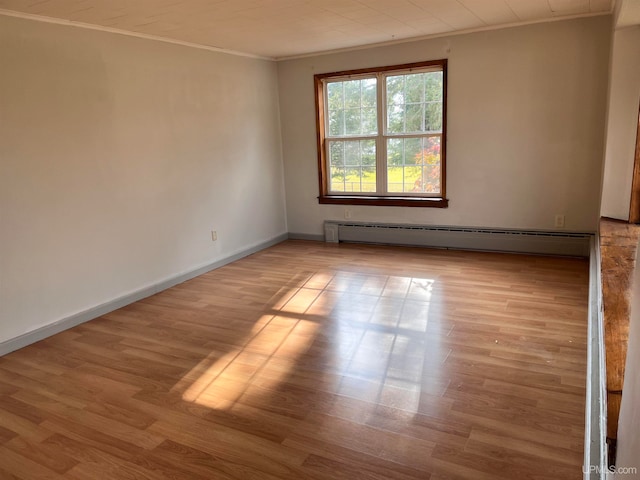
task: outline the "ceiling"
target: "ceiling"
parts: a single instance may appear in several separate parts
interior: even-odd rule
[[[609,13],[614,0],[0,0],[0,13],[31,17],[37,16],[106,29],[226,50],[257,56],[278,59],[294,56],[437,35],[452,32],[491,28],[507,25],[545,21],[561,18]]]

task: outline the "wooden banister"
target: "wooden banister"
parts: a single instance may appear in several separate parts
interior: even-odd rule
[[[606,368],[607,408],[607,442],[609,446],[609,465],[615,464],[615,454],[620,406],[624,381],[625,364],[628,341],[633,272],[635,267],[636,252],[640,235],[640,226],[621,221],[603,218],[600,222],[600,240],[602,292],[604,311],[604,333]]]

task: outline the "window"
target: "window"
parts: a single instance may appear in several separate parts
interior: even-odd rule
[[[315,75],[320,192],[319,203],[404,206],[446,207],[448,202],[445,196],[446,59],[406,65]]]

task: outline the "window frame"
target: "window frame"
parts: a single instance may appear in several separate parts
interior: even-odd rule
[[[334,72],[314,75],[318,164],[319,194],[318,200],[320,204],[367,205],[448,208],[448,200],[446,196],[446,141],[447,119],[447,58],[429,61],[389,66]],[[396,194],[392,192],[381,194],[330,192],[329,183],[327,149],[327,141],[334,138],[326,135],[326,120],[325,85],[328,80],[344,78],[344,79],[371,76],[409,73],[413,70],[422,70],[434,67],[439,67],[443,72],[442,125],[440,148],[440,162],[441,190],[438,196],[410,193]],[[426,137],[430,133],[418,134],[413,133],[401,134],[391,134],[386,131],[386,103],[381,105],[380,101],[385,101],[386,88],[378,84],[377,102],[378,133],[374,136],[353,136],[345,139],[356,140],[364,138],[375,138],[378,145],[378,139],[385,141],[390,138],[401,138]],[[386,169],[386,158],[384,164]]]

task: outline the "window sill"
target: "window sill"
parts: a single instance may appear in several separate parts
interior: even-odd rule
[[[409,207],[444,208],[448,208],[448,199],[432,197],[400,197],[378,196],[364,196],[332,195],[330,196],[318,196],[319,204],[357,205],[388,206]]]

